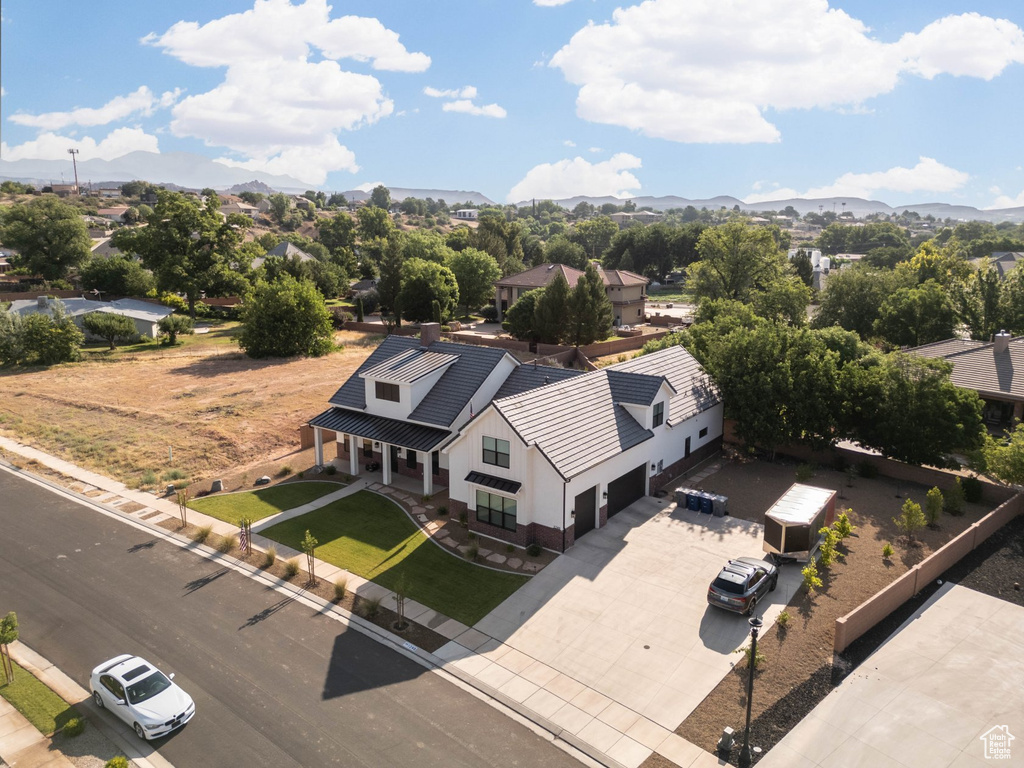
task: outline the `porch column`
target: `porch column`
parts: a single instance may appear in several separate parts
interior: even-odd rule
[[[392,469],[390,460],[391,456],[390,446],[382,441],[381,444],[382,468],[382,481],[384,485],[390,485],[392,480]]]
[[[322,431],[319,427],[314,427],[314,439],[315,461],[315,466],[322,467],[324,464],[323,440]]]
[[[501,323],[502,319],[501,298],[502,290],[500,287],[496,287],[495,292],[495,304],[497,311],[497,321]]]
[[[359,464],[360,466],[358,450],[358,439],[356,435],[349,435],[348,438],[349,442],[350,464],[350,469],[349,474],[355,477],[359,475]]]
[[[423,452],[421,451],[417,454],[424,459],[421,463],[423,474],[423,495],[428,496],[432,495],[432,452]]]

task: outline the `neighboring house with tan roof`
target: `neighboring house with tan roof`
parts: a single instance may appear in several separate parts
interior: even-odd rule
[[[243,215],[253,220],[257,218],[259,212],[258,208],[242,201],[232,201],[220,206],[218,210],[221,215],[226,219],[230,214],[238,214]]]
[[[275,256],[289,260],[296,259],[302,262],[311,261],[316,261],[315,257],[299,248],[289,241],[282,241],[264,256],[254,258],[251,265],[252,269],[256,269],[263,265],[267,257]]]
[[[607,295],[613,306],[613,325],[630,325],[643,322],[645,317],[648,279],[635,273],[623,270],[606,270],[594,262],[604,284]],[[584,271],[560,264],[542,264],[529,270],[501,279],[495,283],[495,304],[498,310],[498,321],[502,319],[506,311],[527,292],[548,285],[560,271],[570,288],[574,288]]]
[[[128,206],[116,206],[114,207],[97,209],[97,216],[111,221],[120,222],[124,222],[129,208]]]
[[[1010,333],[1000,332],[991,343],[964,339],[951,339],[911,349],[907,352],[931,359],[945,359],[954,366],[950,376],[952,383],[962,388],[975,390],[984,402],[984,419],[990,427],[1011,429],[1024,418],[1024,337],[1011,338]]]

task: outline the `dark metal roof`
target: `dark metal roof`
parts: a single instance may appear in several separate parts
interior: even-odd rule
[[[433,450],[452,435],[450,431],[340,408],[331,408],[310,420],[310,425],[424,452]]]
[[[494,399],[498,399],[511,396],[540,387],[584,374],[585,371],[541,365],[520,365],[512,372],[499,389]]]
[[[612,390],[612,395],[616,403],[627,403],[639,405],[651,405],[661,389],[662,384],[667,382],[666,377],[644,374],[630,373],[609,369],[607,373]]]
[[[417,349],[409,349],[367,370],[363,371],[362,376],[366,378],[378,379],[394,383],[411,383],[426,375],[455,362],[459,357],[455,355],[431,352],[421,347]]]
[[[501,478],[475,471],[471,471],[465,478],[466,482],[472,483],[503,492],[513,494],[518,492],[522,484],[518,482]]]
[[[681,346],[676,345],[654,353],[637,357],[627,361],[610,366],[604,370],[643,374],[653,376],[664,377],[677,394],[672,398],[668,419],[670,424],[679,423],[719,403],[721,399],[705,372],[695,358]]]
[[[360,409],[366,409],[365,394],[365,385],[361,374],[401,352],[420,346],[417,338],[388,335],[381,343],[368,357],[353,375],[349,377],[329,401],[331,405]]]

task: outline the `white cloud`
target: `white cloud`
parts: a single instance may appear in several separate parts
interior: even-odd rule
[[[534,4],[541,7],[553,7],[560,6],[566,4],[572,0],[533,0]]]
[[[367,192],[371,192],[378,186],[387,186],[382,182],[379,181],[375,182],[365,182],[353,188],[358,191]]]
[[[424,88],[424,94],[431,97],[438,98],[465,99],[474,99],[477,95],[477,89],[473,86],[466,86],[460,89],[455,89],[441,90],[429,86]]]
[[[1024,207],[1024,190],[1014,198],[1008,195],[998,195],[989,208],[992,209],[998,209]]]
[[[179,21],[161,35],[149,34],[143,41],[192,66],[227,68],[222,82],[209,91],[187,97],[175,105],[170,129],[175,136],[200,138],[209,146],[225,147],[240,158],[229,156],[223,162],[297,176],[312,183],[334,170],[357,171],[354,154],[339,141],[338,132],[370,125],[394,113],[394,105],[375,76],[344,70],[339,61],[345,59],[371,63],[376,70],[418,72],[429,68],[430,58],[422,53],[410,52],[400,43],[398,34],[384,27],[377,19],[347,16],[331,20],[327,0],[307,0],[294,6],[289,0],[256,0],[252,9],[203,23]]]
[[[142,86],[135,91],[125,96],[117,96],[98,108],[78,108],[68,112],[53,112],[34,115],[19,113],[13,115],[8,119],[15,124],[52,131],[72,125],[92,126],[105,125],[135,115],[150,116],[159,107],[169,107],[179,98],[181,89],[165,92],[158,99],[147,86]]]
[[[969,174],[942,164],[932,158],[920,157],[918,163],[911,168],[897,166],[884,171],[864,173],[845,173],[831,184],[801,192],[788,188],[778,188],[765,192],[757,191],[745,199],[747,203],[765,202],[796,198],[848,197],[871,198],[880,191],[909,193],[914,192],[952,192],[962,187],[969,180]],[[764,185],[759,182],[755,186],[755,190]]]
[[[564,146],[572,148],[576,147],[576,143],[574,141],[570,140],[565,140],[563,143]]]
[[[590,121],[626,127],[654,137],[683,142],[776,142],[782,137],[766,115],[775,110],[825,108],[862,109],[863,101],[892,91],[905,73],[931,78],[940,74],[992,78],[1012,63],[1024,62],[1024,32],[1013,23],[970,14],[943,17],[917,33],[908,33],[895,43],[881,43],[860,20],[829,6],[827,0],[711,0],[650,0],[614,11],[611,22],[584,26],[548,62],[561,70],[568,81],[578,86],[577,115]]]
[[[641,187],[640,181],[629,171],[641,168],[641,159],[627,153],[620,153],[605,161],[592,164],[581,157],[537,165],[529,171],[523,179],[511,189],[507,197],[508,202],[516,202],[532,198],[561,199],[576,195],[628,197]]]
[[[112,131],[104,138],[98,142],[91,137],[73,138],[56,134],[52,132],[46,132],[34,139],[18,145],[10,146],[5,143],[0,143],[0,154],[5,160],[38,159],[66,159],[68,148],[79,148],[78,160],[99,159],[110,160],[134,151],[159,152],[157,137],[147,133],[140,128],[119,128]]]
[[[479,116],[483,116],[497,118],[503,118],[508,115],[505,109],[496,104],[482,105],[477,105],[467,99],[461,99],[454,101],[445,103],[442,107],[443,111],[450,112],[456,112]]]
[[[588,151],[592,153],[599,153],[603,150],[599,147],[590,147],[589,146]]]

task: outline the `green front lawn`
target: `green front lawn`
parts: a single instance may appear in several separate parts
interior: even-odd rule
[[[16,678],[11,684],[0,683],[0,695],[10,703],[44,735],[49,735],[61,728],[73,717],[79,717],[79,713],[59,696],[30,673],[12,661]],[[0,672],[0,681],[5,679]]]
[[[471,627],[526,582],[528,577],[481,568],[447,552],[430,541],[396,504],[374,493],[360,491],[305,515],[275,524],[260,534],[294,549],[301,550],[301,541],[307,528],[319,542],[316,557],[393,590],[401,577],[405,577],[407,596]]]
[[[342,486],[334,483],[314,482],[294,482],[248,492],[209,496],[190,501],[189,507],[197,511],[228,523],[237,524],[242,517],[246,517],[255,522],[276,514],[282,511],[304,505],[329,493],[339,490]]]

